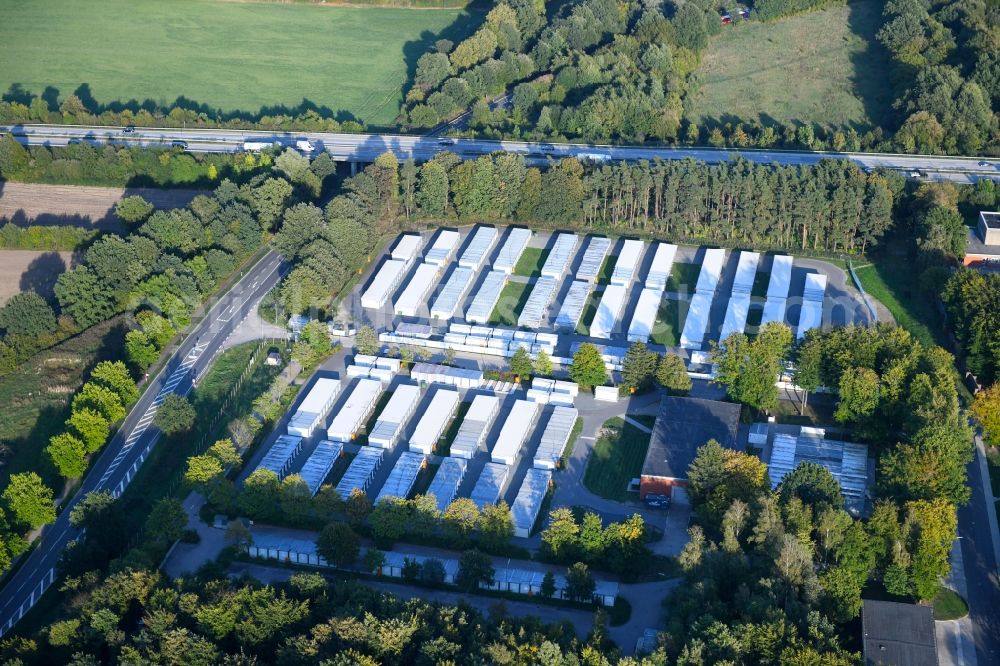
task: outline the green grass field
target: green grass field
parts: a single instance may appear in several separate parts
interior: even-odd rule
[[[540,248],[528,247],[523,252],[514,269],[513,274],[526,277],[537,277],[541,275],[541,270],[549,253],[549,250]]]
[[[666,298],[661,304],[650,338],[653,343],[676,348],[680,343],[680,335],[690,306],[689,301],[680,301]]]
[[[610,283],[618,257],[617,254],[613,256],[607,256],[602,265],[598,275],[598,284],[606,285]]]
[[[689,293],[693,293],[701,270],[701,264],[675,262],[671,270],[671,274],[667,282],[666,291],[671,292],[685,291]]]
[[[702,126],[749,120],[808,123],[832,126],[879,124],[890,110],[891,94],[886,55],[874,37],[882,22],[882,3],[874,0],[862,0],[768,23],[752,22],[723,27],[722,33],[712,39],[695,74],[696,80],[686,104],[687,115],[694,122]]]
[[[883,304],[890,312],[896,320],[897,324],[906,329],[924,345],[946,344],[941,317],[913,280],[912,267],[904,260],[881,261],[866,265],[855,261],[855,271],[865,291]]]
[[[216,0],[100,0],[83,4],[73,0],[41,0],[27,3],[5,3],[0,28],[0,91],[7,92],[13,84],[38,96],[51,85],[63,99],[83,85],[89,86],[88,94],[100,104],[133,100],[170,104],[179,97],[225,112],[257,113],[263,106],[297,108],[304,100],[377,126],[390,124],[399,112],[404,87],[419,57],[442,35],[457,42],[479,23],[462,10],[327,6],[277,3],[227,2]]]
[[[606,422],[604,426],[618,430],[616,434],[602,436],[596,442],[588,460],[583,482],[590,491],[604,498],[619,501],[627,500],[629,496],[627,489],[631,479],[639,476],[649,443],[650,434],[642,431],[619,417],[615,417]],[[650,428],[655,420],[653,416],[639,416],[635,419]]]
[[[519,282],[509,282],[503,289],[489,321],[490,324],[498,324],[508,326],[516,326],[519,314],[523,308],[530,294],[532,285]]]
[[[580,320],[576,328],[576,333],[580,335],[589,335],[589,329],[596,315],[597,309],[602,295],[592,291],[588,296],[583,309]]]

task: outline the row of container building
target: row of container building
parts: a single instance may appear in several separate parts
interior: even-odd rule
[[[761,322],[762,326],[772,322],[780,322],[784,323],[786,318],[787,300],[789,294],[793,264],[793,257],[786,255],[775,255],[772,260],[772,265]]]
[[[686,349],[699,349],[703,346],[709,324],[711,306],[720,281],[725,257],[725,250],[714,248],[705,249],[705,254],[696,286],[695,293],[690,302],[687,315],[681,335],[681,346]]]
[[[742,334],[745,328],[749,311],[752,291],[757,274],[757,268],[760,258],[759,253],[746,251],[742,251],[739,256],[736,272],[726,313],[719,339],[723,341],[734,333]]]
[[[797,339],[803,338],[807,331],[821,326],[823,314],[823,304],[827,283],[827,276],[816,273],[810,273],[806,275],[797,330]]]
[[[663,243],[657,243],[653,259],[633,314],[626,337],[629,342],[647,342],[651,335],[672,270],[677,250],[677,245]]]
[[[321,425],[339,396],[341,388],[341,383],[338,379],[324,378],[319,378],[313,385],[310,390],[288,422],[287,429],[287,434],[306,438],[311,437],[315,430]]]
[[[578,395],[579,387],[575,382],[571,382],[538,377],[534,377],[525,397],[529,400],[541,404],[553,404],[572,405]]]
[[[416,234],[403,234],[398,240],[390,254],[390,258],[382,265],[369,287],[362,296],[362,306],[366,308],[379,309],[383,307],[389,298],[399,285],[406,272],[412,264],[423,244],[423,236]]]
[[[511,329],[453,323],[444,335],[435,334],[428,326],[426,330],[414,331],[414,324],[402,323],[393,331],[385,331],[379,334],[380,342],[391,344],[414,345],[443,351],[449,349],[456,351],[504,357],[511,357],[523,346],[533,357],[543,350],[552,356],[558,341],[558,335],[553,333],[538,333],[531,331],[518,331]]]

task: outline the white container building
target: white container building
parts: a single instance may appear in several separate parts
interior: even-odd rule
[[[797,338],[802,339],[807,331],[822,326],[823,310],[823,304],[827,283],[827,275],[815,273],[810,273],[806,276],[797,331]]]
[[[499,234],[496,228],[491,226],[480,226],[475,230],[469,243],[459,259],[459,265],[465,267],[477,270],[481,268],[489,252],[495,244]]]
[[[677,246],[673,244],[663,243],[657,243],[655,253],[646,278],[645,284],[646,288],[657,289],[661,291],[665,290],[671,274],[677,250]]]
[[[384,456],[384,449],[363,445],[346,470],[336,487],[336,491],[343,500],[347,500],[355,490],[366,492]]]
[[[525,228],[515,227],[511,227],[495,261],[492,263],[492,268],[508,274],[512,273],[532,236],[531,230]]]
[[[775,255],[773,259],[766,300],[764,306],[761,322],[761,326],[774,322],[785,322],[787,299],[789,293],[793,263],[793,257],[786,255]]]
[[[255,469],[266,469],[274,472],[279,479],[285,478],[293,460],[302,448],[302,437],[290,435],[280,435],[271,446],[267,453]]]
[[[499,411],[500,401],[495,395],[477,395],[473,400],[471,405],[464,418],[457,434],[451,445],[450,455],[457,458],[470,459],[477,453],[485,440]]]
[[[402,261],[409,265],[413,262],[423,244],[423,239],[422,235],[416,234],[403,234],[399,238],[391,253],[392,259]]]
[[[573,407],[560,407],[554,409],[544,430],[538,447],[535,454],[533,464],[535,468],[548,470],[556,469],[565,450],[578,416],[578,411]]]
[[[397,497],[405,500],[412,489],[417,477],[426,464],[425,457],[419,453],[403,452],[400,456],[382,487],[374,503],[378,503],[389,497]]]
[[[569,264],[578,243],[578,235],[570,233],[561,233],[557,235],[555,243],[551,249],[541,270],[541,275],[555,279],[560,279],[568,272]]]
[[[548,309],[555,295],[557,284],[557,280],[549,277],[540,277],[536,281],[528,298],[518,318],[518,326],[535,329],[540,327],[546,322]]]
[[[476,272],[473,268],[461,266],[455,268],[438,294],[430,310],[431,317],[437,319],[451,319],[455,314],[461,304],[466,293],[470,287]]]
[[[424,259],[425,263],[435,264],[439,267],[442,267],[448,263],[458,244],[461,235],[456,231],[452,230],[442,229],[438,234],[433,244],[425,255]]]
[[[710,248],[706,250],[696,286],[696,292],[710,292],[714,293],[717,290],[723,268],[725,257],[725,249]]]
[[[433,495],[437,502],[438,510],[443,513],[454,499],[460,485],[464,478],[468,465],[466,460],[453,457],[444,457],[427,491],[427,495]]]
[[[480,510],[490,504],[496,504],[500,498],[504,487],[511,470],[509,466],[489,461],[484,467],[470,495],[470,499],[475,503]]]
[[[343,444],[339,442],[332,442],[328,440],[321,440],[305,462],[299,472],[299,476],[303,479],[313,496],[318,492],[323,482],[329,474],[337,460],[343,453]]]
[[[609,339],[613,336],[614,331],[624,308],[627,294],[627,286],[612,284],[606,286],[589,331],[590,337]]]
[[[752,290],[755,279],[760,255],[755,252],[743,251],[740,255],[737,266],[737,270],[732,289],[732,294],[727,309],[719,340],[724,340],[734,333],[743,333],[749,311]]]
[[[526,400],[516,400],[503,426],[491,453],[491,461],[507,465],[513,465],[537,418],[541,406],[537,403]]]
[[[380,309],[384,306],[401,282],[408,266],[406,262],[392,259],[383,263],[361,298],[362,307],[370,309]]]
[[[427,303],[429,294],[439,276],[439,265],[431,263],[423,263],[418,266],[414,274],[397,300],[394,305],[394,311],[398,314],[405,316],[416,316],[419,309]]]
[[[340,393],[341,383],[338,379],[324,378],[319,378],[313,385],[289,421],[287,427],[288,434],[306,438],[311,437],[315,430],[321,425]]]
[[[499,270],[493,270],[488,273],[473,299],[465,314],[465,319],[470,322],[481,324],[487,324],[497,304],[508,279],[508,274]]]
[[[610,281],[614,285],[620,285],[625,286],[629,285],[635,276],[644,247],[644,243],[639,240],[629,239],[624,241],[622,249],[618,256]]]
[[[555,327],[562,329],[575,330],[579,323],[588,298],[593,288],[593,282],[577,280],[572,283],[563,300],[555,321]]]
[[[460,400],[458,391],[438,387],[430,403],[424,411],[413,435],[409,441],[409,451],[430,455],[456,410]]]
[[[594,388],[595,396],[595,400],[605,402],[618,402],[619,398],[618,388],[614,386],[598,386]]]
[[[403,430],[403,426],[413,414],[420,399],[420,387],[410,384],[398,384],[386,406],[382,411],[368,436],[369,445],[387,449],[393,448],[397,442]]]
[[[360,378],[357,382],[341,408],[330,424],[327,429],[327,439],[332,441],[349,442],[353,440],[375,407],[377,402],[385,387],[381,381],[367,378]]]
[[[411,378],[416,381],[424,383],[440,383],[455,386],[459,388],[478,388],[483,384],[483,371],[425,363],[415,363],[411,370]]]
[[[707,249],[696,286],[696,291],[690,302],[688,312],[681,335],[681,346],[686,349],[700,349],[704,343],[710,318],[711,307],[720,279],[725,256],[725,251],[721,249]]]
[[[579,268],[574,276],[576,280],[591,282],[596,282],[599,276],[601,268],[611,245],[610,239],[603,237],[591,237],[585,250]]]
[[[639,341],[644,343],[648,341],[657,317],[663,294],[663,290],[646,287],[642,290],[638,301],[633,311],[633,316],[626,336],[629,342]]]
[[[528,538],[538,518],[540,510],[551,483],[552,471],[532,468],[527,472],[511,508],[515,536],[521,538]]]

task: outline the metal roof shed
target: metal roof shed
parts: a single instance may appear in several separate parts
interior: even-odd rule
[[[573,407],[555,407],[544,430],[537,450],[534,457],[533,466],[539,469],[553,469],[557,467],[567,445],[571,433],[576,423],[579,411]]]
[[[548,308],[555,294],[557,283],[555,279],[548,277],[540,277],[536,281],[528,298],[518,318],[518,325],[522,327],[535,328],[542,326],[545,321]]]
[[[457,231],[444,229],[439,232],[434,243],[425,255],[424,259],[425,263],[435,264],[439,267],[443,267],[450,259],[458,243],[460,236]]]
[[[339,395],[341,387],[340,380],[329,378],[319,378],[313,385],[289,421],[287,427],[288,434],[303,437],[310,437],[326,416]]]
[[[439,511],[443,513],[454,499],[458,489],[465,475],[468,465],[466,460],[453,457],[444,457],[426,493],[435,497]]]
[[[315,496],[319,489],[343,451],[343,444],[339,442],[332,442],[328,440],[321,440],[302,466],[299,475],[309,488],[311,494]]]
[[[579,323],[587,300],[593,288],[592,282],[577,280],[572,283],[563,300],[562,304],[555,321],[555,327],[563,329],[575,329]]]
[[[539,412],[540,404],[526,400],[516,400],[499,434],[491,453],[492,462],[513,465],[518,454],[534,424]]]
[[[823,302],[828,278],[823,274],[811,273],[806,276],[797,330],[797,338],[802,339],[807,331],[822,326],[823,310]]]
[[[637,305],[633,311],[633,317],[629,326],[627,336],[628,342],[647,342],[651,334],[659,309],[663,293],[660,289],[647,288],[642,289]]]
[[[473,268],[458,266],[451,274],[432,305],[430,312],[432,318],[450,320],[455,314],[472,282],[476,272]]]
[[[507,274],[512,273],[532,236],[532,231],[525,228],[513,227],[509,229],[508,234],[500,250],[496,260],[492,265],[493,269],[501,271]]]
[[[627,286],[611,284],[606,286],[595,316],[590,328],[590,337],[610,339],[613,334],[624,307],[627,293]]]
[[[719,340],[720,342],[725,340],[734,333],[743,333],[745,328],[750,306],[751,297],[749,293],[734,293],[728,303],[727,310],[720,334]]]
[[[634,277],[639,264],[639,260],[643,252],[644,244],[642,241],[633,239],[625,240],[621,251],[618,256],[610,281],[613,284],[625,286],[629,285]]]
[[[725,257],[725,250],[710,248],[706,250],[696,286],[696,292],[715,292],[718,286],[720,279]]]
[[[403,427],[415,410],[420,398],[420,387],[410,384],[399,384],[395,389],[392,395],[369,434],[368,441],[370,445],[388,449],[394,447],[402,431]]]
[[[595,282],[599,276],[600,271],[611,244],[610,238],[602,237],[591,237],[581,260],[580,266],[575,275],[575,279],[590,282]]]
[[[493,270],[488,273],[473,299],[465,314],[465,319],[470,322],[484,324],[488,322],[497,303],[508,278],[507,273],[497,270]]]
[[[657,289],[664,291],[671,274],[677,250],[677,246],[673,244],[663,243],[657,243],[655,252],[645,283],[646,288]]]
[[[459,402],[459,395],[458,391],[442,388],[438,388],[430,403],[424,411],[413,435],[409,441],[409,450],[425,454],[432,453],[435,445],[442,435],[446,426],[454,414]]]
[[[495,395],[479,395],[474,398],[468,411],[451,446],[450,456],[467,459],[471,459],[479,449],[486,437],[499,411],[500,401]]]
[[[511,508],[514,527],[514,536],[521,538],[528,538],[537,519],[545,496],[548,491],[552,476],[552,471],[530,468],[527,472]]]
[[[380,268],[361,298],[362,307],[372,309],[381,309],[400,283],[407,267],[407,262],[396,260],[387,260]]]
[[[301,437],[290,435],[280,435],[271,446],[267,453],[255,469],[267,469],[275,473],[279,479],[284,478],[288,471],[292,461],[301,449],[302,441]]]
[[[385,389],[381,381],[366,378],[362,378],[358,380],[347,399],[327,429],[327,438],[332,441],[348,442],[353,440],[374,408],[379,397]]]
[[[350,464],[336,487],[336,491],[342,499],[347,500],[354,490],[366,491],[375,474],[383,458],[384,450],[376,447],[362,446],[357,454]]]
[[[399,238],[391,253],[392,259],[403,261],[408,265],[414,260],[423,244],[423,237],[418,234],[402,234]]]
[[[424,263],[419,265],[417,269],[394,305],[394,312],[404,316],[416,316],[419,309],[427,303],[429,292],[437,280],[439,273],[438,265],[431,263]]]
[[[490,250],[495,243],[498,237],[498,232],[496,228],[491,226],[479,226],[473,234],[472,238],[459,260],[459,265],[465,267],[477,270],[482,266]]]
[[[430,383],[442,383],[455,386],[459,388],[479,388],[483,380],[483,372],[479,370],[468,369],[425,363],[415,363],[411,370],[411,378],[416,381]]]
[[[569,266],[570,260],[578,242],[578,238],[576,234],[568,233],[561,233],[557,235],[555,243],[551,249],[541,270],[541,275],[555,279],[561,279],[567,271]]]
[[[403,452],[392,469],[387,479],[375,500],[375,505],[389,497],[395,497],[406,499],[414,484],[417,477],[426,464],[425,457],[419,453]]]
[[[496,504],[500,497],[511,470],[509,466],[489,461],[484,467],[470,495],[470,499],[481,509],[490,504]]]

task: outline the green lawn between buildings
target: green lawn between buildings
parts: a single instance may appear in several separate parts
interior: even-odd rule
[[[676,347],[680,345],[680,336],[690,305],[690,301],[681,301],[670,299],[664,299],[661,304],[650,338],[653,343],[670,347]]]
[[[615,417],[605,422],[604,427],[617,430],[617,434],[601,436],[595,443],[588,460],[584,476],[584,485],[592,492],[607,499],[622,501],[629,499],[627,488],[631,480],[639,476],[650,440],[650,434],[642,431],[619,417]],[[648,415],[633,417],[648,427],[652,427],[655,418]]]
[[[523,308],[531,292],[532,285],[520,282],[508,282],[504,287],[489,320],[489,324],[497,324],[516,327],[519,314]]]
[[[548,249],[529,247],[525,248],[513,271],[513,275],[528,277],[537,277],[541,275],[541,270],[549,253]]]
[[[168,104],[181,97],[214,110],[254,113],[270,107],[296,108],[305,100],[345,117],[352,116],[373,126],[390,125],[398,113],[406,83],[418,60],[442,36],[457,42],[480,23],[464,10],[328,6],[278,3],[230,2],[215,0],[98,0],[82,4],[74,0],[40,0],[36,2],[4,3],[0,34],[0,93],[15,86],[39,96],[51,85],[62,100],[83,85],[85,94],[101,104],[134,100]]]

